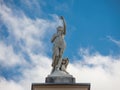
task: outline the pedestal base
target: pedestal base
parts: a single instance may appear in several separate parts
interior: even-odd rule
[[[57,77],[53,76],[55,77],[47,77],[45,82],[48,83],[64,83],[62,84],[67,83],[71,83],[69,84],[75,83],[75,78],[73,77],[67,77],[63,76],[59,77],[55,76]]]
[[[74,84],[32,84],[32,90],[90,90],[90,84],[88,83],[78,83]]]
[[[71,75],[63,71],[57,70],[54,71],[54,72],[49,75],[47,76],[49,77],[46,77],[45,83],[50,83],[54,84],[59,83],[64,83],[62,84],[66,83],[70,83],[69,84],[75,83],[75,78]]]

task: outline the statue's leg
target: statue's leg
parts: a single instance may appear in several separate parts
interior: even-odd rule
[[[58,59],[58,57],[56,55],[53,62],[52,61],[52,66],[53,68],[51,72],[52,73],[57,69]]]
[[[52,65],[54,68],[54,70],[58,69],[59,56],[59,48],[57,47],[54,48],[53,61]]]
[[[59,48],[59,55],[57,67],[59,71],[61,66],[62,60],[62,54],[63,52],[61,48]]]
[[[52,56],[52,67],[54,67],[55,63],[55,55],[56,57],[55,53],[55,51]]]
[[[56,57],[57,55],[58,57],[58,48],[57,47],[53,47],[53,50],[52,61],[53,59],[52,64],[53,68],[56,64],[55,65]]]

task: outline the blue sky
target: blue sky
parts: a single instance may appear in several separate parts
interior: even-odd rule
[[[62,15],[65,18],[67,26],[67,33],[65,39],[67,46],[64,53],[64,57],[68,57],[70,60],[70,62],[68,70],[72,75],[76,77],[77,82],[88,82],[92,83],[92,90],[101,90],[101,85],[103,86],[102,90],[115,90],[113,89],[120,90],[118,83],[120,83],[120,79],[118,76],[120,75],[119,71],[120,65],[120,32],[120,0],[51,0],[30,0],[1,0],[0,3],[0,81],[0,85],[2,85],[1,90],[8,90],[9,88],[17,90],[22,90],[26,89],[29,90],[31,83],[36,82],[44,82],[44,78],[50,73],[51,69],[52,43],[51,45],[50,39],[56,31],[56,27],[60,25],[61,23],[58,17]],[[109,86],[105,86],[107,82],[109,82]],[[108,87],[113,85],[114,82],[114,87]],[[99,81],[99,77],[103,78]],[[96,74],[99,74],[98,78]]]
[[[9,1],[5,0],[6,5],[11,6],[12,3],[12,8],[14,8],[17,10],[22,10],[25,14],[26,15],[32,19],[40,18],[51,19],[50,14],[55,14],[59,16],[63,15],[65,17],[67,24],[67,33],[66,37],[67,47],[65,53],[65,57],[67,54],[67,56],[72,58],[72,56],[78,54],[76,53],[80,47],[85,48],[89,48],[89,47],[99,52],[104,55],[115,54],[119,54],[120,52],[120,51],[117,46],[110,41],[109,42],[109,38],[106,38],[109,36],[117,40],[119,40],[120,38],[119,32],[120,28],[120,24],[119,26],[120,20],[120,7],[119,5],[120,1],[118,0],[98,0],[100,1],[92,0],[93,1],[87,0],[81,0],[76,2],[76,1],[69,0],[65,1],[63,0],[59,1],[53,0],[52,3],[48,0],[47,2],[41,0],[36,3],[41,6],[37,6],[34,2],[32,5],[34,6],[30,7],[29,5],[24,5],[26,4],[22,2],[24,1],[13,0]],[[7,36],[7,31],[1,31],[2,34],[4,34],[4,36]],[[1,27],[5,29],[5,26],[3,26]],[[70,51],[69,47],[73,49]],[[73,44],[74,42],[74,46]]]

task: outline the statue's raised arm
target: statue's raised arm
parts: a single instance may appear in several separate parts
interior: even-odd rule
[[[63,33],[65,36],[66,32],[66,24],[65,20],[63,16],[60,16],[60,18],[63,22]]]

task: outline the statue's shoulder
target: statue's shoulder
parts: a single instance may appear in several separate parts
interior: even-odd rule
[[[57,37],[59,35],[56,33],[52,35],[54,36],[52,37]]]

